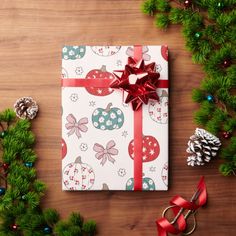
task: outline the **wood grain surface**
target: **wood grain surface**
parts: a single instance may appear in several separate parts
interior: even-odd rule
[[[157,235],[155,219],[159,217],[173,195],[179,194],[190,199],[201,174],[205,176],[209,195],[208,205],[199,211],[197,215],[198,226],[194,236],[232,236],[236,235],[235,219],[236,215],[236,183],[233,177],[226,178],[221,176],[218,171],[219,159],[211,162],[208,166],[194,169],[186,166],[186,144],[190,135],[194,132],[196,126],[193,121],[193,112],[199,107],[191,101],[191,90],[198,86],[204,75],[200,66],[192,63],[190,54],[184,49],[184,41],[181,35],[179,26],[171,27],[168,31],[164,32],[155,28],[151,17],[145,16],[139,11],[142,0],[11,0],[0,0],[0,103],[1,109],[12,106],[16,99],[22,96],[33,96],[40,106],[40,112],[37,119],[33,123],[33,129],[37,137],[36,149],[39,159],[37,163],[38,177],[48,185],[48,189],[42,203],[43,207],[52,207],[58,209],[63,219],[72,211],[79,211],[87,218],[92,218],[97,221],[99,235],[104,236],[128,236],[150,236]],[[61,146],[60,91],[61,47],[66,44],[118,45],[137,44],[168,44],[170,51],[170,79],[171,83],[170,100],[170,165],[169,192],[133,192],[61,192]]]

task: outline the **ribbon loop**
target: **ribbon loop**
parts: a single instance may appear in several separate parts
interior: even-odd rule
[[[110,87],[113,88],[118,88],[128,93],[126,98],[125,103],[132,103],[132,107],[134,111],[139,109],[143,104],[148,104],[149,99],[152,99],[158,101],[158,96],[156,92],[158,85],[158,81],[160,74],[155,71],[155,63],[151,63],[146,65],[145,64],[143,59],[138,61],[130,57],[128,59],[128,63],[123,71],[117,71],[120,75],[115,72],[116,78],[111,84]]]
[[[171,206],[170,206],[164,210],[162,218],[156,221],[156,223],[158,231],[158,235],[161,236],[167,236],[168,233],[177,234],[182,233],[186,230],[187,224],[187,219],[189,215],[194,214],[198,208],[204,206],[202,205],[206,204],[207,198],[207,193],[206,186],[204,181],[204,177],[201,177],[201,178],[198,184],[197,190],[192,197],[193,198],[189,201],[185,200],[185,199],[178,195],[172,198],[170,202]],[[175,217],[173,221],[169,222],[164,216],[165,216],[165,212],[171,208],[173,212]],[[187,212],[184,216],[184,210],[188,210],[188,214]],[[194,228],[189,232],[193,232],[195,230],[195,226]],[[175,223],[177,223],[178,228],[175,227]]]

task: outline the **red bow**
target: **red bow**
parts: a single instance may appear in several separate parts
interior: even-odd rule
[[[123,90],[127,92],[128,94],[126,98],[125,103],[132,103],[133,110],[137,110],[141,107],[143,103],[146,104],[148,103],[149,99],[157,100],[158,102],[159,98],[157,94],[156,90],[158,86],[158,81],[160,74],[155,71],[155,62],[145,65],[144,60],[137,62],[132,58],[130,56],[128,59],[128,63],[125,67],[125,70],[120,70],[115,72],[116,79],[111,83],[110,88],[118,88]],[[117,74],[121,74],[120,76]]]

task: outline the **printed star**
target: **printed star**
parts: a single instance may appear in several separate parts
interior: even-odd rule
[[[95,101],[89,101],[89,106],[94,107],[96,105]]]
[[[154,155],[154,153],[155,153],[153,149],[151,149],[149,153],[150,155]]]
[[[143,160],[146,160],[147,158],[147,156],[143,156]]]
[[[144,152],[146,152],[146,148],[144,146],[142,150]]]
[[[97,91],[100,95],[102,92],[102,90],[101,89],[97,89]]]
[[[156,171],[156,167],[152,166],[149,168],[150,173],[151,172],[155,172]]]
[[[125,139],[128,135],[128,132],[127,131],[123,131],[122,134],[122,135]]]
[[[122,61],[121,60],[117,60],[116,64],[118,65],[116,66],[122,66]]]

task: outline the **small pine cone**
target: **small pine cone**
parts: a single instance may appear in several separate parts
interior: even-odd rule
[[[21,118],[22,119],[34,119],[36,117],[38,110],[38,106],[36,102],[30,97],[23,97],[21,98],[20,98],[15,102],[14,106],[17,117]]]
[[[190,139],[188,143],[187,153],[191,154],[190,155],[187,159],[187,164],[191,166],[199,165],[203,165],[211,160],[211,158],[216,156],[221,144],[220,139],[203,129],[197,128],[194,135],[190,137]]]

